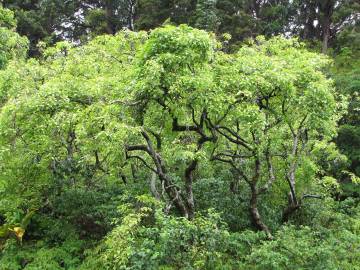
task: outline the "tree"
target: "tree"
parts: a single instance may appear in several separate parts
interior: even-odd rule
[[[16,24],[16,20],[15,20],[13,12],[7,9],[5,9],[0,6],[0,66],[0,70],[5,68],[9,61],[13,59],[17,59],[25,58],[28,46],[28,42],[26,38],[21,36],[15,32]]]
[[[335,63],[331,70],[331,74],[335,80],[338,91],[349,97],[349,104],[347,113],[341,120],[338,135],[336,141],[339,147],[348,157],[350,162],[349,171],[356,175],[360,175],[360,158],[359,147],[357,147],[360,137],[360,130],[359,128],[360,120],[358,111],[360,107],[360,102],[358,94],[360,89],[360,79],[358,74],[360,70],[359,51],[359,42],[360,36],[359,25],[360,21],[354,26],[348,27],[341,32],[337,39],[335,48],[336,54],[335,59]],[[349,176],[342,176],[343,180],[348,181]]]
[[[208,42],[200,41],[190,35],[192,28],[168,26],[155,31],[151,34],[144,53],[145,58],[141,63],[141,77],[146,80],[139,84],[140,89],[135,102],[141,101],[140,122],[144,129],[141,133],[147,144],[128,145],[127,152],[142,151],[151,156],[152,166],[139,156],[128,156],[139,159],[159,176],[161,182],[175,190],[167,192],[171,200],[176,202],[178,210],[186,217],[193,217],[194,201],[192,191],[193,173],[199,162],[197,156],[201,153],[209,158],[209,154],[213,153],[213,159],[231,164],[235,169],[237,178],[245,181],[249,185],[251,197],[250,202],[250,210],[255,226],[269,233],[268,229],[261,220],[257,207],[258,195],[266,191],[275,180],[276,174],[288,182],[290,192],[289,199],[289,206],[284,212],[284,219],[301,205],[301,201],[295,189],[299,168],[308,164],[307,159],[313,145],[319,140],[325,140],[333,137],[338,115],[333,113],[336,109],[333,89],[319,69],[328,62],[320,56],[308,52],[293,40],[275,39],[258,46],[244,48],[235,56],[218,53],[211,46],[197,47]],[[194,149],[184,169],[183,175],[185,195],[170,178],[172,167],[165,169],[170,160],[163,158],[164,153],[173,158],[185,148],[167,149],[163,142],[156,152],[150,133],[159,144],[168,136],[169,131],[177,133],[185,132],[194,133],[187,140]],[[205,144],[216,146],[213,152],[203,151]],[[160,120],[160,116],[152,117],[161,111],[167,115]],[[157,134],[149,128],[153,127],[165,133]],[[278,169],[272,164],[274,159],[278,165]],[[214,60],[210,61],[209,55],[214,55]],[[258,187],[262,182],[265,187]],[[196,36],[202,37],[199,32]]]
[[[48,1],[16,1],[4,0],[3,3],[4,7],[11,9],[15,14],[18,24],[17,31],[22,35],[27,36],[30,42],[30,46],[29,53],[31,57],[39,54],[37,46],[38,42],[41,40],[52,46],[56,42],[66,38],[67,39],[72,39],[77,31],[77,28],[80,22],[75,13],[80,7],[78,3],[82,1],[58,1],[54,0]]]
[[[135,158],[140,160],[157,175],[163,187],[169,198],[169,208],[173,202],[177,209],[185,218],[193,219],[195,212],[195,205],[193,191],[194,174],[202,154],[205,143],[215,141],[215,134],[207,134],[205,124],[206,114],[205,99],[201,96],[207,88],[211,86],[211,75],[209,68],[209,61],[213,58],[215,40],[205,32],[183,25],[176,27],[168,25],[152,32],[145,46],[139,66],[139,75],[136,90],[134,94],[135,100],[139,107],[139,123],[143,128],[141,134],[146,143],[137,145],[127,145],[126,150],[129,158]],[[130,154],[135,151],[145,152],[151,159],[150,163],[138,155]],[[181,181],[174,181],[178,178],[182,180],[184,186],[180,188]],[[155,139],[156,144],[151,141]]]
[[[55,0],[47,1],[9,1],[5,0],[4,6],[14,11],[17,19],[19,23],[18,28],[19,33],[28,37],[30,41],[30,55],[33,56],[39,55],[38,41],[42,41],[49,45],[54,45],[57,41],[65,40],[77,42],[82,41],[88,41],[89,31],[94,36],[105,33],[110,34],[114,34],[123,28],[134,30],[135,16],[137,1],[133,0],[94,0],[80,1],[76,0],[66,1],[59,1]]]
[[[289,1],[270,0],[264,1],[253,0],[237,1],[219,0],[217,3],[217,11],[220,23],[219,28],[219,33],[229,33],[232,37],[232,43],[237,45],[242,41],[248,38],[254,38],[259,35],[264,35],[268,37],[275,35],[288,33],[295,10]]]
[[[216,32],[218,24],[218,20],[216,12],[216,0],[199,0],[197,4],[195,12],[195,21],[194,26],[197,28],[206,30]]]
[[[83,12],[86,23],[93,35],[97,35],[105,33],[110,34],[114,34],[119,31],[123,28],[126,28],[131,30],[135,30],[135,18],[138,1],[134,0],[101,0],[97,1],[91,0],[89,1],[85,1],[87,4],[86,8]]]
[[[307,186],[297,180],[304,181],[307,177],[314,178],[314,175],[307,175],[302,166],[308,166],[310,152],[316,141],[330,139],[334,134],[336,122],[339,118],[339,114],[334,113],[336,106],[333,89],[319,69],[328,62],[323,58],[315,54],[308,52],[298,43],[294,40],[287,40],[280,38],[275,38],[266,42],[257,39],[257,45],[242,48],[237,55],[236,59],[231,59],[232,68],[227,70],[227,74],[222,74],[218,76],[223,82],[231,78],[234,89],[225,92],[227,96],[231,96],[232,102],[224,105],[226,114],[217,119],[211,121],[212,125],[225,141],[216,148],[212,159],[227,163],[234,169],[234,177],[239,181],[244,181],[248,184],[250,191],[250,211],[254,224],[260,229],[265,231],[270,235],[269,229],[263,222],[258,210],[258,197],[269,189],[279,177],[288,183],[289,193],[289,205],[284,211],[284,220],[287,220],[289,214],[299,207],[304,194],[311,190],[311,182]],[[303,194],[299,196],[296,187],[301,187]]]
[[[35,215],[50,216],[58,225],[64,215],[75,227],[85,219],[86,232],[99,225],[96,219],[89,219],[85,213],[79,214],[81,220],[74,223],[73,218],[55,211],[57,201],[67,201],[65,194],[86,198],[96,192],[98,198],[103,191],[121,187],[123,204],[134,203],[134,198],[141,194],[151,194],[159,203],[157,207],[166,215],[186,218],[185,224],[189,224],[208,209],[199,208],[202,190],[193,189],[195,181],[200,184],[210,178],[222,185],[227,185],[234,198],[240,198],[230,206],[230,210],[240,206],[235,203],[241,200],[241,215],[271,239],[273,230],[283,222],[287,222],[297,210],[301,211],[306,199],[319,199],[326,195],[323,186],[329,182],[326,172],[319,169],[318,155],[336,133],[336,122],[341,117],[343,103],[322,71],[329,62],[326,56],[307,51],[304,45],[296,40],[277,37],[267,40],[263,37],[250,41],[235,53],[226,53],[213,34],[185,25],[166,25],[147,33],[124,30],[116,34],[97,37],[85,45],[76,47],[66,42],[60,42],[54,47],[47,48],[39,60],[13,62],[0,72],[0,89],[2,105],[0,113],[1,136],[0,143],[0,218],[10,224],[15,224],[32,208],[38,209]],[[215,193],[210,189],[205,200],[214,201]],[[135,222],[146,222],[153,229],[151,215],[148,221],[136,218]],[[117,203],[119,194],[107,193]],[[185,219],[174,218],[172,223]],[[84,199],[92,210],[93,205]]]
[[[321,41],[322,45],[322,52],[326,53],[329,46],[329,42],[335,40],[336,36],[345,28],[350,25],[353,25],[358,19],[359,5],[357,1],[349,0],[337,1],[333,0],[319,1],[310,0],[308,1],[294,1],[295,8],[299,11],[295,19],[297,27],[295,28],[302,38],[311,40],[314,39]]]
[[[1,149],[1,214],[5,214],[9,220],[30,208],[42,209],[47,207],[49,194],[59,196],[69,190],[97,190],[117,182],[126,183],[123,170],[125,160],[124,149],[121,145],[125,139],[126,125],[121,119],[128,116],[117,100],[123,100],[125,84],[131,72],[128,68],[134,59],[136,50],[144,38],[144,33],[121,32],[115,37],[105,36],[94,39],[87,47],[73,48],[67,43],[61,43],[45,52],[45,59],[40,62],[32,60],[24,64],[22,62],[14,63],[0,73],[0,90],[2,104],[0,118],[2,128],[0,141]],[[101,55],[103,62],[94,62]],[[111,149],[114,145],[118,145],[117,150]],[[119,71],[122,75],[122,79],[118,78]]]

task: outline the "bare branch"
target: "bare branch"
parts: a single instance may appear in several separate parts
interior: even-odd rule
[[[141,102],[140,100],[136,101],[132,101],[131,103],[131,101],[119,100],[114,100],[109,103],[110,105],[117,104],[121,104],[127,106],[136,106],[140,104]]]
[[[252,148],[247,145],[243,140],[239,140],[238,138],[234,138],[222,131],[220,127],[216,128],[217,131],[232,143],[240,145],[246,148],[247,150],[252,151]]]
[[[259,189],[258,194],[260,194],[266,192],[271,186],[275,181],[276,179],[274,172],[274,169],[272,164],[270,155],[269,150],[269,144],[266,153],[265,152],[266,157],[266,161],[268,170],[269,178],[268,182],[261,188]]]
[[[134,158],[139,160],[149,169],[155,173],[157,173],[157,171],[155,170],[149,165],[147,163],[142,157],[135,155],[127,155],[128,160],[129,159]]]
[[[303,194],[302,199],[310,198],[323,199],[323,196],[314,194]]]

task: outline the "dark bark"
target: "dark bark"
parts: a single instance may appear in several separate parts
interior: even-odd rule
[[[261,216],[258,209],[258,198],[261,193],[261,189],[257,189],[258,182],[260,178],[260,171],[261,163],[256,151],[252,151],[251,154],[241,155],[237,153],[229,154],[231,153],[223,153],[217,154],[212,156],[212,160],[217,160],[231,165],[234,172],[234,179],[236,176],[236,180],[233,182],[237,181],[237,177],[241,178],[247,183],[249,187],[251,192],[249,204],[249,211],[252,222],[255,227],[259,230],[264,231],[269,239],[273,238],[272,237],[270,230],[267,226],[262,220]],[[239,158],[254,158],[254,174],[252,178],[247,177],[241,169],[237,166],[236,161]],[[270,168],[272,175],[273,173],[273,169],[270,162]],[[268,181],[272,183],[275,179],[272,178]],[[270,176],[275,178],[275,176],[273,175]]]
[[[256,157],[254,166],[255,172],[254,170],[254,175],[251,180],[250,187],[251,191],[250,206],[250,212],[253,224],[258,229],[265,232],[268,238],[272,238],[271,232],[270,231],[266,224],[263,222],[257,206],[258,200],[258,196],[257,185],[260,175],[260,161],[258,157]]]
[[[203,110],[199,121],[195,121],[195,114],[192,108],[192,113],[193,125],[180,125],[177,118],[173,118],[172,129],[179,132],[184,131],[188,131],[196,132],[199,136],[197,143],[197,152],[201,150],[203,144],[209,141],[215,141],[216,137],[212,134],[211,136],[207,136],[204,129],[205,122],[207,118],[207,114],[206,110]],[[184,178],[185,182],[185,187],[186,201],[189,213],[189,219],[193,218],[195,214],[195,207],[193,191],[193,175],[198,165],[198,159],[194,158],[190,163],[185,170]]]
[[[321,19],[320,21],[322,30],[322,53],[326,54],[328,47],[328,43],[330,38],[331,32],[331,25],[332,17],[334,10],[335,1],[333,0],[324,0],[322,1],[321,1],[319,6]]]
[[[189,219],[193,218],[195,214],[195,207],[193,191],[194,172],[196,169],[198,164],[198,160],[196,157],[192,160],[190,162],[184,172],[184,192],[182,193],[179,187],[174,186],[167,172],[160,155],[161,141],[160,135],[148,129],[142,132],[142,134],[148,145],[135,145],[127,147],[126,152],[137,151],[144,151],[151,157],[156,169],[151,166],[140,156],[133,156],[127,155],[128,158],[135,158],[141,161],[147,168],[156,173],[161,182],[164,183],[164,188],[171,202],[175,204],[180,213],[185,217]],[[206,134],[205,128],[209,128],[209,124],[207,122],[207,113],[205,109],[202,111],[199,121],[195,119],[195,110],[190,106],[192,113],[192,121],[191,125],[181,125],[171,109],[165,104],[164,100],[156,100],[165,110],[167,110],[172,118],[172,131],[177,132],[195,132],[197,135],[197,148],[196,152],[200,151],[204,143],[211,141],[217,141],[213,131],[210,130],[211,135]],[[152,134],[156,140],[157,150],[155,150],[146,131]],[[165,88],[164,93],[168,92]]]
[[[330,37],[330,18],[325,16],[322,28],[323,32],[322,49],[322,53],[326,54],[328,49],[328,44]]]
[[[313,1],[304,1],[303,5],[302,5],[300,10],[301,14],[304,18],[304,28],[302,36],[302,38],[309,40],[312,40],[318,37],[318,27],[314,26],[314,23],[317,19],[317,6],[315,2]]]
[[[283,212],[282,219],[282,220],[284,223],[289,221],[290,217],[299,209],[301,208],[302,203],[304,199],[310,199],[308,198],[317,199],[322,199],[323,197],[324,196],[313,194],[304,194],[299,201],[295,203],[289,196],[289,203],[287,207]],[[289,195],[290,197],[290,194]]]
[[[296,133],[293,128],[289,123],[289,129],[290,127],[293,137],[293,144],[292,148],[291,155],[293,159],[289,165],[288,172],[286,176],[286,179],[289,185],[290,191],[288,195],[288,204],[287,208],[283,212],[283,221],[286,222],[289,218],[289,216],[293,214],[296,210],[300,208],[301,202],[297,199],[296,190],[296,171],[298,166],[299,158],[300,153],[303,152],[307,142],[307,140],[302,140],[301,138],[302,132],[302,128],[304,123],[307,118],[307,114],[300,123]],[[303,132],[304,133],[308,132],[305,129]],[[302,147],[299,149],[299,145]]]
[[[134,145],[126,147],[126,154],[127,158],[136,158],[143,162],[145,166],[155,173],[156,173],[160,180],[164,185],[164,189],[170,200],[175,206],[181,214],[183,216],[186,218],[189,218],[189,211],[187,205],[182,198],[180,189],[173,183],[171,179],[168,175],[160,154],[156,152],[151,141],[149,135],[144,131],[142,131],[142,135],[145,139],[148,145]],[[134,151],[143,151],[147,153],[151,158],[156,168],[154,169],[149,165],[146,162],[142,157],[129,155],[129,152]]]
[[[189,213],[189,219],[193,219],[195,212],[194,198],[193,191],[193,186],[192,188],[193,180],[193,174],[196,168],[198,163],[197,159],[194,159],[186,169],[185,172],[185,185],[186,197]]]
[[[107,0],[106,2],[105,0],[105,7],[106,25],[106,29],[107,33],[112,35],[115,34],[116,31],[113,23],[114,9],[113,11],[112,1]]]
[[[134,31],[135,29],[134,23],[135,17],[136,0],[129,0],[127,1],[128,7],[127,6],[128,12],[128,26],[129,30]]]
[[[131,167],[131,172],[133,179],[134,182],[136,182],[137,176],[137,170],[134,164],[132,162]]]
[[[263,222],[257,207],[258,195],[255,186],[251,186],[251,191],[250,208],[250,212],[253,224],[258,229],[265,232],[268,238],[272,238],[271,232],[270,231],[266,224]]]
[[[282,216],[282,222],[288,222],[289,218],[300,208],[300,204],[298,203],[295,204],[292,200],[293,199],[289,198],[289,202],[288,206],[284,209]],[[290,194],[289,195],[290,197]]]

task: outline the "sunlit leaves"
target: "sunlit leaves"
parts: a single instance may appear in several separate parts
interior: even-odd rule
[[[14,15],[12,11],[5,9],[0,6],[0,70],[4,68],[11,59],[25,58],[27,50],[28,44],[27,38],[21,36],[14,31],[14,29],[16,26],[16,20],[14,19]]]

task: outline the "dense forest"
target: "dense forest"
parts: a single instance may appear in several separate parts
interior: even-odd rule
[[[296,269],[357,270],[360,265],[360,0],[63,0],[1,0],[0,5],[0,270],[25,270],[174,269],[257,269],[261,270]]]

